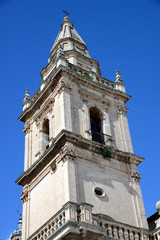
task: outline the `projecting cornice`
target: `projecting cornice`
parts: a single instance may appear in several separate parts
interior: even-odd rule
[[[25,184],[30,182],[49,162],[53,161],[53,159],[60,151],[67,142],[68,142],[72,143],[74,147],[78,147],[85,150],[85,149],[97,154],[101,156],[102,149],[106,146],[104,145],[96,142],[85,138],[78,134],[64,130],[62,130],[52,142],[52,143],[48,149],[42,154],[38,160],[34,162],[30,168],[23,172],[20,176],[15,182],[20,185],[24,186]],[[112,158],[118,161],[123,162],[128,164],[132,164],[137,166],[142,162],[143,162],[144,158],[129,152],[124,152],[112,147],[111,148],[112,154]],[[68,150],[59,154],[63,161],[63,155],[68,159],[74,160],[76,156],[76,152],[74,152],[74,159],[73,156],[73,151]],[[105,158],[104,161],[108,161]]]

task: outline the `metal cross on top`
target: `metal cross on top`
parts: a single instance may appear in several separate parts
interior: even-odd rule
[[[68,10],[63,10],[63,14],[64,12],[65,16],[68,16],[70,14],[66,11]]]

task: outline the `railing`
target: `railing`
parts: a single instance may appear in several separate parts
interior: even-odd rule
[[[104,134],[100,132],[94,132],[96,131],[92,132],[91,131],[92,136],[92,140],[103,144],[105,143],[104,140]]]
[[[64,225],[66,221],[65,216],[65,211],[61,211],[63,212],[58,215],[58,216],[54,218],[45,226],[33,236],[27,239],[38,240],[44,240],[51,235],[59,228],[63,225]]]
[[[114,143],[115,143],[111,136],[107,134],[105,134],[101,132],[91,131],[91,129],[87,131],[85,131],[89,133],[93,141],[95,141],[108,146],[114,147]]]
[[[156,240],[160,240],[160,229],[158,230],[154,233],[153,234],[153,238],[151,239]]]
[[[158,239],[157,237],[153,238],[152,233],[147,230],[142,229],[125,224],[117,222],[110,218],[106,216],[100,216],[92,213],[92,205],[85,203],[79,205],[75,203],[69,202],[64,205],[60,211],[49,220],[26,240],[45,240],[47,239],[56,233],[58,229],[63,231],[65,227],[64,225],[68,223],[77,223],[78,229],[82,223],[83,227],[85,223],[86,225],[85,230],[91,232],[92,230],[98,234],[102,234],[106,237],[123,240],[151,240]],[[71,232],[73,229],[71,226]],[[108,218],[110,220],[105,220]],[[69,226],[66,227],[69,228]]]
[[[44,240],[46,239],[53,234],[60,228],[68,221],[70,220],[74,220],[74,222],[77,218],[76,212],[77,206],[77,204],[68,202],[68,203],[63,206],[62,209],[49,220],[40,228],[27,239],[28,240]]]
[[[145,240],[152,239],[152,235],[149,235],[149,231],[147,230],[142,230],[138,228],[124,224],[119,223],[111,220],[108,221],[102,218],[99,218],[95,216],[92,216],[93,222],[94,225],[102,227],[105,229],[106,229],[105,232],[106,237],[123,240]]]
[[[115,83],[111,81],[100,76],[95,76],[93,73],[83,69],[74,65],[70,63],[69,63],[68,67],[72,70],[77,73],[83,77],[85,77],[89,80],[93,80],[92,81],[97,83],[103,86],[107,87],[111,89],[115,89]]]

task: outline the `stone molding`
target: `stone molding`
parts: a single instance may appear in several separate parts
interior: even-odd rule
[[[32,180],[29,177],[35,169],[39,169],[39,171],[46,166],[46,162],[47,164],[49,160],[54,158],[54,153],[56,153],[57,149],[61,149],[67,142],[71,143],[76,146],[79,145],[79,148],[86,149],[90,149],[88,150],[92,151],[97,154],[101,155],[101,150],[105,145],[93,141],[85,138],[80,135],[66,130],[62,130],[54,139],[51,144],[46,150],[40,157],[40,158],[35,161],[30,168],[23,172],[20,176],[16,181],[16,183],[22,185],[23,187],[26,183],[27,182]],[[113,158],[121,162],[123,162],[129,164],[133,164],[137,166],[142,162],[143,162],[144,158],[129,152],[124,152],[117,149],[113,147],[110,147],[110,148],[112,152],[112,158]],[[62,153],[62,157],[63,159],[67,159],[74,160],[75,157],[73,153],[67,150],[67,151]],[[66,156],[66,158],[63,157]]]

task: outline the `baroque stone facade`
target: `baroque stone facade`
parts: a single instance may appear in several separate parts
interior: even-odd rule
[[[48,65],[41,70],[42,83],[36,93],[30,98],[28,89],[25,95],[22,114],[19,116],[19,120],[24,122],[25,146],[25,162],[24,171],[15,182],[23,186],[22,196],[23,204],[23,217],[22,240],[67,239],[106,239],[110,238],[135,240],[153,238],[148,228],[140,186],[140,180],[141,176],[138,172],[137,167],[144,159],[134,154],[128,124],[126,102],[131,98],[125,91],[125,83],[117,70],[115,82],[105,79],[101,75],[98,61],[91,58],[86,45],[75,29],[69,18],[65,17],[56,40],[51,50]]]

